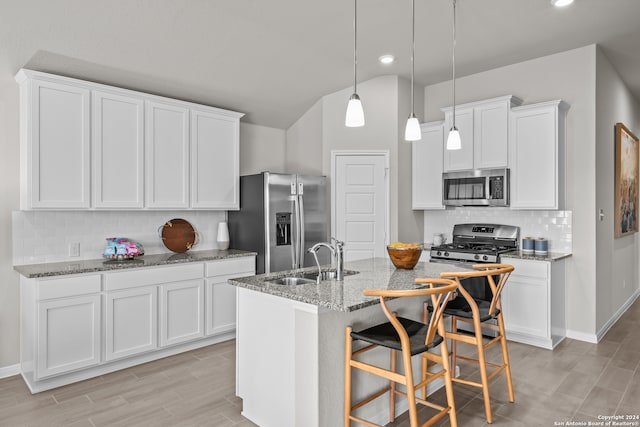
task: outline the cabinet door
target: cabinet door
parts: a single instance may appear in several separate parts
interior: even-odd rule
[[[206,335],[214,335],[227,332],[234,331],[236,327],[236,291],[235,286],[228,284],[227,280],[233,276],[209,278],[206,281]]]
[[[160,285],[160,346],[166,346],[204,337],[204,281],[201,279]]]
[[[145,142],[145,192],[146,206],[150,208],[188,208],[189,201],[189,110],[181,104],[177,103],[145,101],[145,110],[146,133]]]
[[[35,377],[38,379],[100,364],[100,327],[101,323],[100,294],[43,301],[38,303],[37,319],[37,363]]]
[[[507,259],[506,263],[514,265],[515,269],[511,275],[503,291],[502,302],[504,312],[505,328],[509,338],[509,332],[514,332],[526,336],[546,339],[550,337],[549,324],[550,315],[549,294],[550,262]]]
[[[419,209],[444,209],[442,201],[442,174],[444,135],[444,128],[442,123],[424,124],[421,126],[422,132],[422,140],[412,142],[412,207],[414,210]]]
[[[235,117],[229,117],[205,110],[191,109],[191,208],[221,209],[239,209],[239,119]]]
[[[445,172],[451,171],[466,170],[473,169],[473,160],[474,155],[473,150],[474,143],[473,114],[473,108],[464,108],[460,109],[456,109],[456,126],[460,134],[462,148],[459,150],[446,150],[446,140],[453,124],[452,115],[452,111],[445,112],[445,118],[446,128],[445,133],[444,168]]]
[[[93,206],[99,208],[142,208],[144,203],[143,196],[143,175],[144,125],[143,120],[144,114],[144,103],[140,98],[122,96],[105,92],[92,91],[93,112],[93,169],[92,173],[93,181]]]
[[[558,102],[513,108],[511,113],[510,128],[510,158],[509,165],[511,169],[511,208],[518,209],[558,209],[559,171],[558,167],[559,141]]]
[[[27,194],[22,195],[22,209],[57,208],[89,208],[90,204],[90,91],[84,88],[46,81],[32,80],[31,97],[23,108],[29,111],[22,129],[27,135],[27,147],[22,147],[27,169],[26,175],[22,178],[27,180],[26,187]]]
[[[105,356],[108,361],[157,349],[157,290],[155,286],[106,293],[105,302]]]
[[[474,107],[474,169],[499,168],[506,168],[508,164],[508,127],[510,103],[505,100]]]

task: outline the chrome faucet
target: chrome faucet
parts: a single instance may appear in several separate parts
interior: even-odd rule
[[[321,273],[320,265],[317,256],[317,252],[320,247],[325,247],[330,250],[333,256],[335,262],[336,270],[336,280],[341,281],[343,280],[344,272],[344,263],[343,250],[344,242],[331,237],[331,241],[333,244],[325,242],[321,242],[317,243],[306,251],[313,254],[318,268],[318,277],[317,281],[319,282]]]

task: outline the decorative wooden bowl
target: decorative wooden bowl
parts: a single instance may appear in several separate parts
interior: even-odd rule
[[[165,246],[170,250],[177,253],[182,253],[187,251],[198,243],[198,234],[190,223],[184,219],[176,218],[166,222],[163,226],[160,227],[160,236]]]
[[[396,268],[407,269],[413,269],[417,263],[423,251],[423,244],[409,244],[406,246],[399,246],[395,245],[387,245],[387,251],[392,262]]]

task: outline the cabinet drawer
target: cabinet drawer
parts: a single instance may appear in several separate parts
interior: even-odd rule
[[[537,261],[519,260],[504,258],[503,263],[513,265],[515,269],[512,274],[513,277],[528,277],[540,279],[547,281],[548,276],[549,266],[549,262],[545,261]]]
[[[101,290],[101,275],[90,275],[86,276],[70,277],[50,279],[44,279],[38,280],[37,291],[37,300],[43,300],[63,297],[83,295],[94,293],[99,293]]]
[[[248,256],[250,257],[245,257],[222,260],[211,261],[206,263],[205,272],[207,277],[241,273],[246,273],[253,274],[255,271],[255,256]]]
[[[109,273],[105,274],[105,290],[116,290],[142,286],[153,285],[170,282],[174,282],[202,278],[203,276],[203,265],[199,263],[176,266],[157,267],[146,269]]]

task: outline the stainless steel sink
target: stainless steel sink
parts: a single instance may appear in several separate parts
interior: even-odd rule
[[[330,280],[335,280],[337,273],[335,270],[325,270],[320,272],[320,281]],[[318,275],[318,272],[311,272],[303,275],[304,279],[305,278],[311,279],[315,281]],[[359,272],[352,270],[344,270],[343,272],[344,276],[353,275]]]
[[[311,284],[316,283],[316,281],[318,274],[317,272],[310,272],[304,274],[300,276],[290,277],[284,277],[267,281],[268,283],[289,286],[302,285],[307,284]],[[334,270],[325,270],[321,272],[320,281],[333,280],[336,278],[337,272]],[[344,276],[353,275],[359,272],[352,270],[344,270]]]
[[[274,280],[270,280],[269,283],[288,286],[293,285],[311,284],[316,282],[315,278],[311,279],[306,278],[302,277],[284,277]]]

